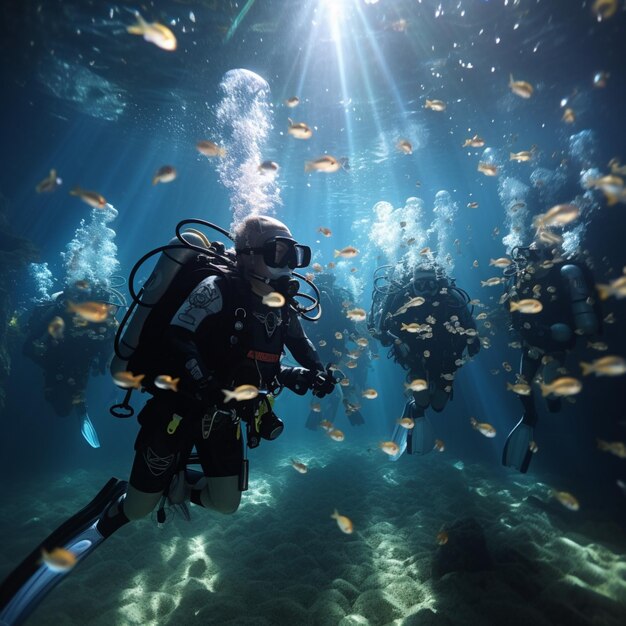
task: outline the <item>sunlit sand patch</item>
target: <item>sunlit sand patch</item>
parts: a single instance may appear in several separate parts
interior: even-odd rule
[[[276,484],[274,477],[262,477],[257,473],[256,477],[250,481],[249,488],[242,499],[239,511],[244,510],[250,507],[261,505],[273,506],[275,502],[275,498],[272,487]]]

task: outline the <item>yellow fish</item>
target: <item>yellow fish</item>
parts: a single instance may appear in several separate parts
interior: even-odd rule
[[[510,74],[509,86],[512,92],[519,96],[525,99],[530,98],[533,94],[534,90],[533,86],[529,83],[524,81],[518,81],[514,80],[513,76],[514,75]]]
[[[149,23],[145,21],[139,12],[135,12],[137,23],[133,26],[126,27],[129,34],[140,35],[147,41],[166,51],[172,51],[176,49],[177,45],[177,41],[175,36],[169,28],[157,22]]]
[[[331,518],[336,520],[338,526],[342,532],[348,534],[352,534],[354,529],[352,521],[347,517],[339,514],[338,510],[336,508],[331,516]]]
[[[254,399],[258,396],[259,390],[256,386],[249,384],[245,384],[237,387],[233,390],[225,389],[221,389],[225,396],[224,403],[226,403],[233,399],[236,401],[245,401]]]

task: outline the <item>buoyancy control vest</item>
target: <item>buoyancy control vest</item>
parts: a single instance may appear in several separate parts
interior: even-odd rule
[[[141,385],[151,391],[153,378],[168,371],[167,354],[162,351],[163,334],[184,301],[199,283],[209,276],[217,276],[223,280],[222,291],[223,304],[221,312],[217,319],[218,329],[215,333],[214,353],[220,362],[206,364],[229,372],[245,360],[250,346],[250,320],[247,309],[251,307],[249,286],[240,275],[228,253],[221,250],[219,255],[212,254],[211,245],[201,233],[185,232],[185,239],[196,248],[187,248],[179,245],[180,239],[174,238],[164,249],[155,267],[136,300],[136,309],[128,321],[122,324],[116,337],[115,354],[111,364],[111,372],[114,377],[121,372],[146,375]],[[282,308],[285,318],[280,330],[283,344],[288,328],[289,306]],[[208,251],[204,255],[198,248],[203,248]],[[119,414],[126,413],[129,409],[123,409]]]

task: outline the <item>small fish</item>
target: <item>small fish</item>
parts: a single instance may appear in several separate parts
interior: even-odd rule
[[[573,109],[568,107],[569,108],[565,108],[562,118],[562,121],[566,123],[571,124],[575,122],[576,120],[576,115]]]
[[[425,303],[425,299],[421,296],[417,296],[410,299],[405,303],[401,305],[393,315],[394,317],[400,315],[404,313],[410,308],[420,306]]]
[[[474,417],[470,417],[470,422],[473,428],[477,430],[487,438],[494,438],[496,435],[496,430],[491,424],[487,423],[481,423],[477,421]]]
[[[267,306],[271,308],[280,308],[286,305],[286,300],[284,296],[280,293],[275,291],[267,294],[262,297],[262,303]]]
[[[597,284],[596,287],[600,299],[604,301],[605,300],[612,296],[618,299],[626,298],[626,274],[625,274],[607,284]]]
[[[327,344],[326,340],[323,339],[318,342],[318,344],[321,348],[322,347],[326,346]]]
[[[542,311],[543,307],[542,303],[538,300],[534,299],[522,299],[524,300],[517,301],[509,300],[510,311],[513,312],[518,311],[524,314],[536,314]]]
[[[592,10],[596,16],[599,22],[614,16],[618,8],[618,0],[596,0],[592,6]]]
[[[411,142],[406,139],[399,139],[397,143],[396,144],[396,148],[400,151],[407,155],[408,155],[412,154],[413,148]]]
[[[65,548],[57,547],[48,552],[44,547],[41,551],[42,561],[52,572],[59,573],[69,572],[77,563],[77,559],[75,554]]]
[[[603,376],[618,376],[626,373],[626,360],[619,356],[607,356],[594,360],[592,363],[580,362],[580,366],[582,371],[582,375],[586,376],[593,373],[596,377]]]
[[[537,453],[539,449],[537,443],[533,440],[531,440],[528,447],[529,447],[529,451],[534,454],[536,454]]]
[[[340,340],[344,339],[343,338],[343,333],[339,331],[336,331],[334,335],[335,339]]]
[[[557,499],[564,507],[572,511],[578,511],[580,507],[578,500],[574,497],[571,493],[563,491],[551,490],[551,495]]]
[[[303,122],[295,122],[290,118],[288,118],[289,125],[287,133],[297,139],[306,140],[312,136],[313,132],[311,128],[307,124]]]
[[[471,139],[466,139],[462,147],[468,147],[479,148],[484,147],[486,141],[477,135],[474,135]]]
[[[383,441],[379,443],[379,447],[382,451],[390,456],[395,456],[399,451],[399,445],[392,441]]]
[[[210,158],[215,157],[222,157],[226,156],[226,149],[209,140],[201,140],[196,143],[196,149],[203,155]]]
[[[438,100],[432,100],[426,99],[425,106],[424,108],[430,109],[437,112],[442,112],[446,110],[446,105],[444,101]]]
[[[48,332],[53,339],[57,340],[62,340],[64,335],[65,323],[63,319],[59,316],[54,316],[50,321],[47,328]]]
[[[597,437],[597,443],[600,450],[609,452],[614,455],[622,459],[626,459],[626,445],[622,442],[608,442]]]
[[[522,98],[526,99],[530,98],[533,94],[534,90],[533,86],[529,83],[525,81],[518,81],[514,80],[513,76],[514,75],[510,74],[509,86],[512,92]]]
[[[310,407],[310,408],[313,412],[320,413],[321,411],[321,406],[319,402],[311,402]]]
[[[332,431],[333,429],[333,424],[328,420],[321,420],[319,426],[320,424],[320,428],[328,433]]]
[[[365,321],[367,317],[367,313],[364,309],[360,308],[354,308],[346,312],[346,317],[351,320],[355,322],[360,322]]]
[[[359,253],[359,250],[352,246],[348,246],[340,250],[335,250],[334,253],[335,258],[339,257],[343,258],[347,258],[347,259],[356,257]]]
[[[513,261],[509,258],[505,257],[501,257],[496,259],[491,258],[489,262],[489,266],[494,266],[500,268],[505,268],[509,266],[512,262]]]
[[[280,169],[278,164],[275,162],[270,160],[266,160],[261,163],[258,167],[258,171],[262,174],[275,174]]]
[[[533,151],[521,151],[516,153],[510,152],[509,160],[514,160],[518,162],[526,162],[530,161],[533,157]]]
[[[291,459],[291,464],[294,469],[298,472],[302,474],[306,474],[308,472],[308,468],[307,465],[295,459]]]
[[[350,369],[353,369],[357,367],[358,365],[357,361],[351,360],[346,363],[346,367]]]
[[[336,266],[335,262],[332,262],[332,261],[328,263],[327,266],[328,269],[334,269]]]
[[[344,378],[340,380],[339,383],[342,387],[347,387],[350,385],[350,381],[348,378]]]
[[[168,165],[164,165],[157,170],[152,179],[152,185],[156,185],[158,183],[168,183],[173,181],[177,178],[177,173],[176,169],[172,166]]]
[[[92,191],[85,190],[77,186],[72,189],[69,193],[71,195],[79,197],[81,200],[93,208],[98,209],[102,209],[106,207],[107,203],[104,197],[100,194],[96,192]]]
[[[427,256],[431,254],[431,250],[430,247],[425,247],[421,250],[420,250],[419,254],[423,256]]]
[[[290,108],[294,108],[299,105],[300,101],[300,100],[297,96],[293,96],[288,98],[285,100],[285,105]]]
[[[427,390],[429,386],[427,381],[423,379],[415,379],[410,382],[404,384],[406,390],[410,390],[416,392]]]
[[[168,375],[159,375],[154,379],[154,383],[156,387],[162,390],[167,390],[175,392],[179,391],[178,390],[178,383],[180,382],[180,378],[173,378]]]
[[[594,74],[593,79],[593,84],[594,88],[605,88],[610,75],[609,73],[603,71],[599,71]]]
[[[415,322],[407,324],[405,323],[401,323],[400,331],[405,331],[411,333],[416,333],[423,332],[430,328],[430,326],[426,324],[422,324]]]
[[[107,303],[91,301],[79,303],[68,301],[67,308],[68,310],[87,322],[98,323],[102,322],[107,319],[110,313],[110,307]]]
[[[345,437],[344,433],[341,430],[337,429],[332,429],[328,434],[329,436],[333,441],[340,442],[344,441]]]
[[[467,203],[467,207],[473,209],[477,208],[479,207],[479,203],[475,201],[474,201]]]
[[[445,445],[442,439],[435,439],[435,441],[433,449],[438,451],[439,452],[444,452],[445,450]]]
[[[224,394],[224,404],[234,399],[236,401],[245,401],[254,399],[258,396],[259,390],[256,386],[249,384],[245,384],[237,387],[233,390],[226,389],[222,389],[222,393]]]
[[[441,546],[445,545],[448,542],[449,538],[448,534],[444,529],[437,534],[436,539],[437,544]]]
[[[343,533],[348,534],[352,534],[354,529],[352,521],[347,517],[339,514],[338,510],[336,508],[331,516],[331,518],[336,520],[338,526]]]
[[[62,180],[57,176],[57,172],[55,169],[51,169],[48,176],[41,181],[37,184],[35,189],[37,193],[50,193],[55,191],[58,186],[62,184]]]
[[[587,343],[587,347],[598,351],[604,351],[608,350],[608,345],[604,342],[597,341],[595,342],[588,341]]]
[[[120,387],[126,389],[141,389],[141,381],[145,378],[144,374],[135,375],[131,372],[127,371],[122,371],[114,374],[113,377],[115,384]]]
[[[135,15],[137,22],[134,26],[130,26],[126,29],[129,34],[140,35],[147,41],[166,51],[174,51],[177,47],[177,41],[175,36],[169,28],[157,22],[147,23],[140,14],[136,10]]]
[[[413,429],[415,425],[413,418],[408,417],[404,417],[399,419],[395,422],[398,424],[403,428],[404,428],[408,430]]]
[[[326,237],[330,237],[332,234],[332,233],[331,229],[324,227],[319,227],[318,230],[322,235]]]
[[[492,164],[484,162],[479,162],[478,167],[477,165],[477,170],[487,176],[497,176],[499,172],[497,165]]]
[[[502,284],[506,281],[503,277],[492,277],[483,282],[481,279],[481,285],[482,287],[489,286],[494,286]]]
[[[580,208],[573,204],[559,204],[548,210],[545,214],[541,214],[535,217],[533,221],[533,226],[538,229],[543,229],[555,226],[562,227],[578,218],[580,214]]]
[[[507,390],[512,391],[519,395],[528,396],[531,392],[531,388],[528,384],[524,383],[520,383],[512,384],[508,381],[506,386]]]
[[[551,394],[562,397],[570,396],[578,394],[582,389],[582,383],[578,379],[571,377],[561,377],[556,379],[551,383],[548,384],[544,383],[540,383],[542,395],[545,397]]]
[[[378,396],[378,392],[371,388],[363,391],[361,395],[365,398],[368,399],[376,399]]]
[[[324,269],[322,265],[318,263],[314,263],[312,266],[312,269],[317,272],[323,272]]]
[[[361,347],[367,347],[369,344],[369,342],[367,338],[361,337],[356,339],[356,343]]]

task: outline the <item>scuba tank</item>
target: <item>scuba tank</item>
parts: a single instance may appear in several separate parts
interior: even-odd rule
[[[115,353],[111,363],[110,369],[112,376],[127,371],[129,362],[138,348],[142,331],[146,320],[154,307],[166,292],[181,269],[185,264],[198,254],[192,247],[176,246],[179,242],[177,238],[173,238],[162,252],[157,263],[135,302],[137,309],[128,323],[120,325],[120,332],[116,338]],[[187,241],[194,246],[208,249],[210,243],[204,235],[197,231],[188,231],[184,233]]]
[[[586,281],[582,271],[578,266],[571,264],[567,264],[560,268],[560,273],[566,284],[569,292],[571,308],[575,323],[576,329],[587,335],[595,334],[598,330],[598,320],[593,307],[588,301],[590,295]]]

